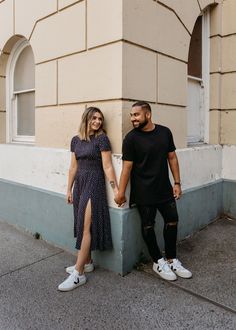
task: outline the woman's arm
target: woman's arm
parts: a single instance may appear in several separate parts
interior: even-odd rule
[[[131,171],[133,166],[133,162],[131,161],[123,161],[123,165],[119,183],[119,189],[116,199],[115,197],[115,202],[120,206],[126,202],[126,200],[125,193],[130,176]]]
[[[68,174],[67,194],[67,203],[73,203],[72,190],[73,185],[74,183],[75,177],[78,167],[78,163],[76,159],[75,154],[73,151],[71,154],[71,161]]]
[[[114,196],[116,196],[118,191],[118,187],[114,169],[112,162],[111,153],[111,151],[103,151],[101,152],[102,158],[102,164],[104,172],[109,182],[111,187],[113,190]]]

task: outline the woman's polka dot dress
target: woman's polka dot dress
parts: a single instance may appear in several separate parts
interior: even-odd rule
[[[75,248],[80,249],[83,235],[83,227],[85,211],[89,200],[91,200],[92,221],[91,228],[91,250],[106,250],[112,248],[112,239],[111,234],[110,219],[107,201],[105,181],[104,173],[102,165],[101,151],[110,151],[111,149],[110,143],[108,138],[104,133],[96,137],[94,135],[90,136],[90,141],[81,140],[78,136],[73,136],[71,143],[71,152],[74,152],[78,163],[78,168],[74,183],[73,192],[74,224],[74,235],[77,239]]]

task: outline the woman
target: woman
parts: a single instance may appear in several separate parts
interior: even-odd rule
[[[104,117],[100,109],[93,107],[89,107],[83,114],[78,136],[73,137],[71,143],[71,163],[69,171],[67,197],[67,203],[73,203],[74,211],[74,234],[76,238],[76,248],[79,250],[75,266],[67,267],[66,270],[71,275],[57,288],[61,291],[70,291],[86,283],[86,278],[84,272],[91,272],[94,268],[91,259],[91,250],[106,250],[112,248],[112,243],[109,212],[107,202],[104,172],[109,182],[116,197],[118,190],[117,183],[111,158],[111,148],[109,140],[103,128]]]

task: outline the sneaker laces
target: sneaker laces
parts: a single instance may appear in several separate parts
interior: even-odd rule
[[[176,260],[172,262],[173,266],[176,268],[183,270],[185,270],[185,268],[183,267],[181,262],[177,259],[174,259]]]
[[[158,263],[160,268],[164,271],[166,272],[171,271],[170,267],[167,261],[163,261],[165,262],[161,262],[160,264]]]

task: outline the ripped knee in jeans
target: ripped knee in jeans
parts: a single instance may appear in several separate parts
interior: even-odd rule
[[[177,226],[178,222],[176,221],[174,222],[169,222],[165,223],[165,227],[168,228],[169,227],[173,227]]]

